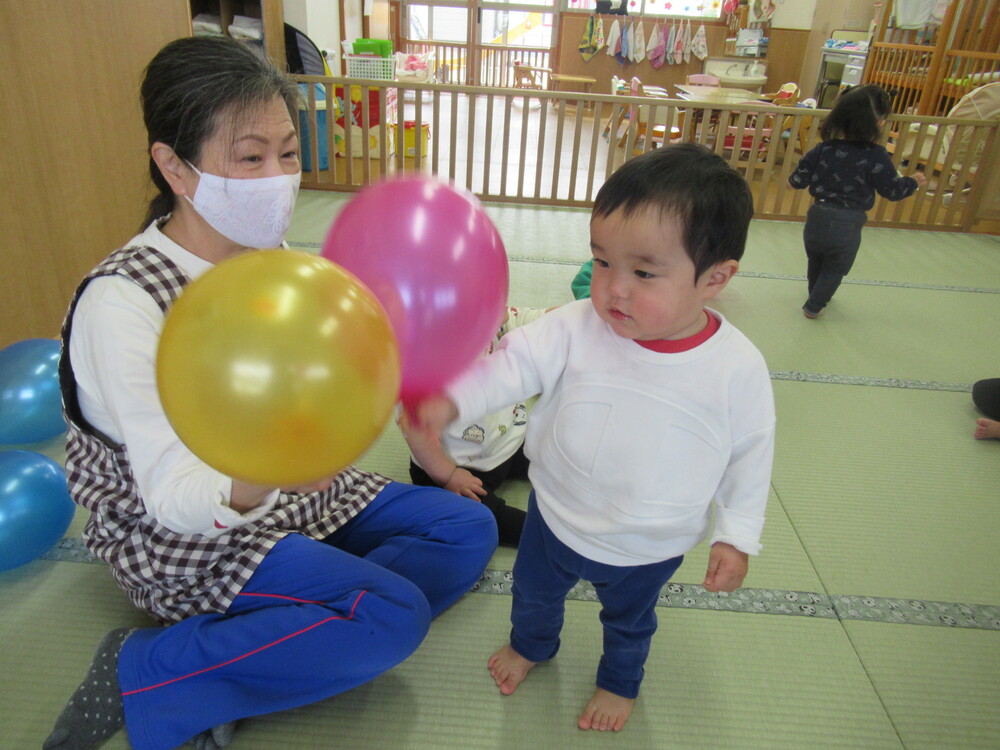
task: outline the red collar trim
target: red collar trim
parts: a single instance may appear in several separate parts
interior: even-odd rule
[[[721,321],[706,311],[708,322],[704,329],[698,333],[686,338],[675,340],[662,340],[642,341],[636,340],[636,343],[645,348],[660,353],[681,353],[692,349],[702,344],[714,335],[721,328]]]

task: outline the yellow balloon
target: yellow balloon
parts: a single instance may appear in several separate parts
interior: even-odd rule
[[[289,250],[251,251],[223,262],[187,286],[166,316],[157,354],[157,382],[162,405],[173,428],[187,447],[205,463],[233,478],[262,485],[292,487],[332,476],[357,458],[373,443],[388,421],[400,389],[400,364],[396,339],[382,306],[355,276],[322,257]]]

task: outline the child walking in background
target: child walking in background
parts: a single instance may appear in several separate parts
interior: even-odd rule
[[[527,478],[528,463],[523,448],[527,419],[527,406],[520,402],[466,424],[450,426],[441,437],[413,429],[405,412],[400,413],[398,424],[411,450],[410,475],[413,483],[422,486],[438,486],[480,502],[492,512],[496,521],[501,545],[516,547],[520,539],[525,519],[525,511],[508,505],[504,499],[496,495],[496,489],[508,478]],[[503,324],[483,356],[491,354],[502,337],[516,328],[531,322],[545,314],[546,309],[508,307]]]
[[[803,236],[808,261],[807,274],[809,296],[802,309],[806,318],[815,319],[820,315],[853,265],[861,243],[861,231],[867,219],[867,213],[874,205],[876,193],[891,201],[903,200],[927,182],[922,172],[915,172],[912,177],[901,177],[885,148],[879,144],[886,119],[891,113],[891,102],[888,94],[878,86],[867,85],[850,89],[841,94],[820,128],[822,141],[803,157],[789,178],[790,185],[797,189],[808,188],[815,201],[808,211]]]
[[[457,418],[460,423],[537,394],[524,442],[533,489],[514,569],[511,641],[489,658],[488,667],[502,695],[511,695],[535,664],[553,658],[559,648],[567,592],[582,578],[592,583],[601,602],[604,643],[593,696],[576,721],[581,729],[620,731],[631,713],[657,621],[655,607],[660,591],[693,547],[708,537],[712,546],[703,586],[710,591],[733,591],[743,583],[750,554],[758,554],[772,463],[775,417],[770,378],[764,359],[752,343],[720,314],[705,307],[737,272],[753,211],[749,186],[722,158],[697,144],[678,144],[651,151],[624,164],[599,190],[590,225],[593,270],[590,299],[567,304],[503,338],[494,354],[478,362],[442,394],[417,405],[418,424],[437,431]]]

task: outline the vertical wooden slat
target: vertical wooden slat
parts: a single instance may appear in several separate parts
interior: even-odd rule
[[[483,145],[483,154],[489,154],[493,153],[493,120],[494,98],[493,94],[486,97],[486,122],[485,141]],[[488,196],[491,192],[490,186],[491,159],[486,157],[483,161],[483,172],[481,193]]]
[[[541,98],[542,105],[540,110],[539,131],[537,139],[537,148],[535,164],[535,183],[533,196],[539,200],[542,196],[541,192],[542,168],[545,162],[544,156],[545,136],[547,132],[546,123],[548,111],[544,98]]]
[[[508,177],[508,172],[510,157],[510,148],[506,146],[510,143],[512,113],[513,105],[513,96],[508,93],[504,98],[503,129],[503,143],[505,147],[501,149],[501,163],[500,194],[505,195],[507,191]]]
[[[528,119],[530,102],[530,98],[526,95],[520,97],[522,117],[521,118],[521,136],[519,148],[518,173],[516,196],[520,199],[525,198],[524,189],[528,141]]]
[[[566,101],[561,99],[558,103],[557,120],[555,127],[555,146],[552,152],[552,180],[549,197],[557,199],[559,195],[558,190],[559,185],[563,137],[563,126],[565,121],[566,109]],[[544,128],[539,137],[540,143],[544,145],[548,136],[548,131]],[[548,103],[543,101],[542,107],[548,109]]]

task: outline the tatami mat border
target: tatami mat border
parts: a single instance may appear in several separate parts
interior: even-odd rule
[[[731,594],[709,592],[697,584],[668,583],[662,591],[657,605],[661,607],[809,617],[844,620],[862,620],[911,625],[927,625],[1000,631],[1000,606],[845,595],[830,595],[814,592],[743,588]],[[64,538],[45,554],[42,560],[104,564],[88,551],[80,538]],[[514,576],[510,570],[486,569],[471,591],[477,593],[510,596]],[[596,592],[588,582],[581,581],[567,595],[568,600],[597,601]]]
[[[864,376],[854,376],[820,373],[813,373],[793,371],[770,371],[770,375],[773,380],[793,381],[841,385],[855,385],[879,387],[922,390],[958,392],[971,392],[973,384],[936,381],[914,380],[895,378],[880,378]]]
[[[657,606],[675,608],[728,611],[755,614],[783,615],[845,620],[863,620],[912,625],[930,625],[1000,631],[1000,606],[847,595],[830,595],[814,592],[743,588],[730,594],[709,592],[697,584],[668,583],[660,593]],[[509,595],[514,575],[508,570],[487,569],[472,590],[477,593]],[[568,600],[598,601],[596,592],[588,582],[580,581],[567,595]]]

